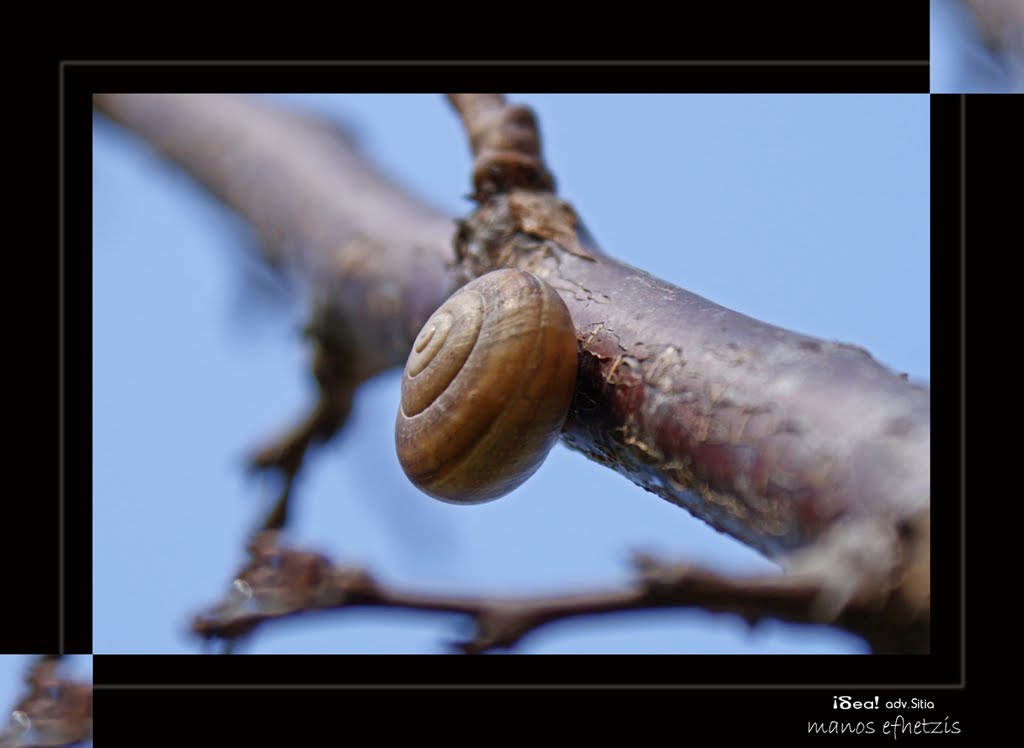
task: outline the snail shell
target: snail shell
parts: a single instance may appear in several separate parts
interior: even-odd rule
[[[400,406],[396,422],[396,447],[402,469],[415,485],[434,498],[457,503],[476,503],[498,498],[519,486],[537,470],[558,438],[572,401],[577,368],[576,332],[566,305],[551,286],[528,272],[507,269],[491,272],[462,287],[433,314],[416,338],[403,374]]]

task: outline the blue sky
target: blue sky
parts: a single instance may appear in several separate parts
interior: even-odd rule
[[[25,695],[24,677],[36,656],[20,655],[0,655],[0,733],[6,728],[11,708]],[[65,675],[75,680],[84,681],[92,681],[92,660],[90,656],[79,655],[66,657],[63,666]],[[93,745],[90,741],[86,746]]]
[[[246,452],[289,424],[313,396],[302,338],[302,306],[274,292],[258,265],[246,260],[252,237],[240,221],[142,143],[99,118],[94,121],[93,286],[94,652],[195,653],[186,625],[197,608],[221,596],[240,561],[244,538],[277,488],[272,482],[245,475]],[[864,346],[884,363],[923,383],[929,380],[929,104],[927,95],[582,96],[512,94],[538,112],[547,157],[562,196],[571,201],[602,247],[622,260],[743,313],[805,333]],[[291,540],[343,562],[363,563],[388,584],[457,592],[525,594],[621,585],[628,579],[627,559],[633,550],[651,551],[733,572],[771,571],[774,565],[678,508],[559,445],[536,475],[513,494],[484,506],[462,507],[436,502],[413,489],[399,469],[392,442],[400,372],[389,372],[362,387],[346,432],[312,458],[300,480]],[[283,105],[319,112],[349,124],[373,160],[453,217],[468,212],[470,156],[457,121],[442,98],[433,96],[274,96]],[[524,641],[522,652],[748,653],[865,651],[858,639],[828,630],[768,623],[750,630],[731,616],[663,611],[560,622]],[[356,611],[270,627],[250,640],[247,652],[437,652],[463,630],[458,618],[411,612]]]

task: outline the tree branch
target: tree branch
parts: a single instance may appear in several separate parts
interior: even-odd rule
[[[543,164],[535,119],[526,108],[506,106],[501,96],[451,95],[473,147],[476,211],[459,225],[452,252],[449,222],[377,175],[334,130],[260,102],[235,97],[98,95],[96,107],[149,140],[252,222],[263,238],[270,264],[289,267],[308,281],[317,304],[329,310],[354,382],[402,363],[419,327],[449,292],[471,278],[504,266],[528,270],[552,283],[569,307],[576,328],[580,359],[575,400],[562,437],[566,444],[794,569],[813,562],[841,588],[858,590],[871,579],[877,607],[901,612],[886,623],[896,640],[928,617],[928,510],[930,499],[930,399],[928,391],[883,368],[864,349],[789,332],[737,313],[612,259],[598,248],[571,206],[552,195],[554,181]],[[886,546],[866,559],[849,548]]]
[[[0,748],[40,748],[44,746],[68,746],[80,744],[90,739],[92,731],[92,685],[60,677],[58,671],[61,659],[59,655],[41,656],[29,670],[24,680],[30,691],[13,708],[8,729],[0,732]]]
[[[1024,4],[1018,0],[963,0],[966,6],[972,14],[982,37],[988,48],[1004,59],[1011,69],[1014,79],[1015,88],[1019,91],[1024,84]]]
[[[194,619],[192,631],[203,637],[235,641],[264,624],[309,613],[357,608],[404,609],[464,614],[474,621],[473,636],[451,643],[460,652],[472,654],[516,645],[529,634],[547,624],[572,617],[659,608],[700,608],[714,612],[738,614],[752,625],[767,617],[794,622],[838,625],[866,636],[881,651],[903,651],[910,642],[887,642],[879,628],[876,590],[865,584],[838,590],[825,565],[789,574],[731,578],[688,564],[668,563],[640,553],[633,560],[635,575],[633,584],[619,589],[538,597],[487,597],[435,594],[397,589],[379,583],[362,567],[335,567],[320,553],[290,549],[279,545],[276,532],[258,533],[249,547],[250,561],[238,574],[226,599]],[[918,618],[912,647],[927,649],[927,626]]]

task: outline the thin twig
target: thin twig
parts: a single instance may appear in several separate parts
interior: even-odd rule
[[[289,504],[294,484],[309,449],[316,443],[325,443],[334,437],[345,424],[351,411],[355,391],[359,383],[352,365],[354,358],[352,340],[338,333],[346,329],[328,317],[329,310],[319,308],[304,332],[314,342],[312,369],[318,385],[318,398],[309,411],[288,431],[254,453],[250,459],[250,467],[254,470],[277,470],[283,477],[283,487],[277,499],[263,521],[260,529],[269,530],[282,529],[287,525]]]
[[[821,604],[833,596],[834,586],[829,576],[808,571],[741,578],[726,577],[694,565],[665,562],[648,555],[639,554],[632,560],[636,571],[633,583],[625,587],[594,592],[532,597],[496,597],[435,594],[397,589],[380,583],[362,567],[336,567],[322,554],[279,546],[277,533],[267,532],[256,535],[250,547],[250,563],[239,572],[226,599],[194,619],[193,631],[203,637],[233,641],[268,623],[309,613],[367,607],[407,609],[463,614],[474,620],[474,635],[452,643],[457,650],[469,654],[516,646],[527,635],[549,623],[573,617],[658,608],[701,608],[715,612],[736,614],[752,624],[767,617],[802,623],[830,624],[875,612],[875,592],[860,587],[847,591],[839,607]]]
[[[554,179],[543,163],[539,131],[534,114],[526,106],[506,104],[503,96],[495,94],[449,94],[449,100],[457,111],[469,136],[474,159],[473,176],[475,191],[473,199],[482,202],[494,194],[517,188],[550,192],[554,192]]]

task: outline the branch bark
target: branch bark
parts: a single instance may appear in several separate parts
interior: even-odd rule
[[[307,281],[318,306],[331,312],[331,339],[348,367],[339,379],[346,388],[386,368],[401,365],[421,324],[449,293],[472,278],[499,267],[518,267],[544,278],[558,290],[573,316],[581,356],[576,396],[562,436],[564,443],[792,568],[810,568],[858,591],[870,579],[880,607],[899,599],[891,631],[928,618],[929,605],[930,400],[928,391],[885,369],[861,348],[793,333],[739,314],[615,260],[599,249],[572,208],[552,193],[554,181],[543,163],[533,114],[492,95],[452,95],[474,148],[474,196],[481,205],[453,233],[454,225],[375,173],[336,130],[261,102],[234,97],[97,95],[96,108],[139,133],[257,227],[270,265],[289,268]],[[885,546],[870,557],[854,549]]]

